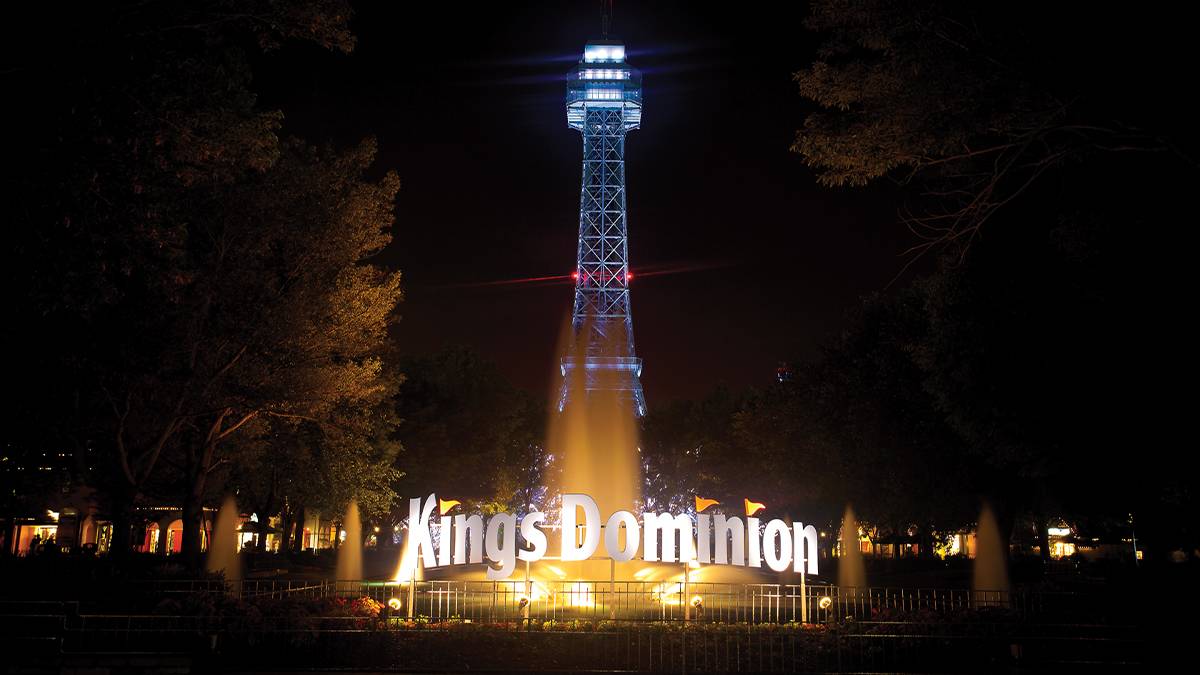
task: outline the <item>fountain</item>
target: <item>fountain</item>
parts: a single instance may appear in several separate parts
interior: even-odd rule
[[[337,554],[335,581],[361,581],[363,577],[362,554],[362,532],[360,516],[356,500],[351,499],[347,507],[343,520],[344,539],[340,543]]]
[[[1007,546],[991,509],[985,501],[980,515],[976,535],[976,549],[972,581],[972,598],[976,606],[992,606],[1007,607],[1010,588],[1007,570]]]
[[[239,513],[234,496],[228,495],[220,507],[209,546],[206,561],[206,571],[213,573],[222,573],[230,588],[236,592],[242,577],[238,549],[239,545],[238,528]]]
[[[852,601],[867,587],[864,561],[859,545],[859,525],[852,507],[848,504],[844,513],[840,535],[840,551],[838,561],[838,581],[839,591],[843,599]]]
[[[601,513],[606,514],[619,510],[635,511],[641,496],[640,465],[638,458],[637,422],[632,402],[616,391],[615,382],[603,382],[600,390],[584,392],[582,377],[572,380],[571,401],[560,414],[552,412],[549,427],[549,447],[556,450],[561,458],[561,472],[551,494],[581,493],[591,495],[596,501]],[[616,575],[616,570],[609,561],[596,559],[555,565],[560,570],[567,569],[566,576],[575,579],[606,579]],[[583,361],[586,345],[575,344],[570,347],[574,357]],[[616,377],[611,373],[601,371],[600,379]],[[582,527],[579,533],[559,533],[563,536],[583,536]],[[560,545],[555,536],[550,550],[556,550]],[[625,540],[623,531],[618,539],[623,547]]]

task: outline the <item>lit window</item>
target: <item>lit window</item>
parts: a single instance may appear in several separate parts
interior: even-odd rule
[[[586,69],[580,73],[581,79],[594,80],[621,80],[629,78],[629,72],[621,70],[604,70]]]
[[[622,90],[604,89],[588,89],[586,93],[586,98],[590,100],[622,100]]]
[[[587,46],[584,52],[584,62],[591,63],[605,61],[623,61],[625,57],[624,46]]]

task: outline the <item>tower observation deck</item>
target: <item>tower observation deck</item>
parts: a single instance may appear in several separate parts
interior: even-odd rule
[[[642,111],[641,75],[625,61],[625,47],[621,41],[605,39],[586,43],[581,61],[567,76],[566,110],[568,126],[582,132],[583,152],[577,266],[573,274],[575,289],[572,319],[573,345],[569,353],[562,358],[560,368],[563,379],[558,408],[561,412],[575,397],[601,391],[616,392],[631,403],[637,416],[645,415],[646,407],[640,380],[642,365],[634,350],[629,286],[632,276],[629,269],[624,149],[626,133],[640,126]]]

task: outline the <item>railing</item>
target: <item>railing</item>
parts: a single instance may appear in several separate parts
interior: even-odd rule
[[[705,582],[591,581],[441,581],[392,582],[297,580],[245,580],[231,583],[217,580],[135,582],[130,591],[170,597],[205,592],[225,592],[243,599],[268,598],[344,598],[369,597],[385,605],[391,600],[400,608],[391,610],[391,615],[434,620],[458,619],[485,622],[536,621],[683,621],[735,623],[824,623],[849,619],[860,621],[923,613],[942,614],[981,609],[1001,609],[1023,618],[1047,618],[1071,622],[1092,622],[1119,618],[1125,611],[1116,597],[1099,598],[1090,594],[1025,591],[1010,592],[935,588],[846,588],[830,585],[750,584]]]
[[[182,598],[205,593],[230,595],[244,600],[346,598],[369,597],[387,606],[391,616],[438,621],[454,619],[482,622],[545,621],[688,621],[706,623],[819,623],[879,620],[924,614],[941,615],[971,610],[1001,609],[1015,618],[1098,624],[1129,619],[1128,594],[1088,594],[1023,591],[1011,592],[929,588],[846,588],[830,585],[752,584],[705,582],[617,581],[469,581],[463,580],[396,582],[301,580],[244,580],[233,582],[210,579],[134,581],[105,588],[106,597],[137,600],[148,610],[164,598]],[[0,600],[0,617],[6,613]]]
[[[656,582],[543,582],[529,594],[523,581],[422,581],[411,583],[250,580],[229,584],[219,581],[143,582],[111,590],[140,592],[161,600],[195,594],[191,608],[212,607],[191,615],[159,609],[152,612],[105,610],[91,603],[0,601],[0,644],[13,653],[42,655],[169,654],[265,666],[331,664],[376,668],[504,670],[767,671],[771,672],[905,670],[953,672],[1004,665],[1082,668],[1095,663],[1136,670],[1145,646],[1139,629],[1130,625],[1104,624],[1096,613],[1086,622],[1071,622],[1102,606],[1110,609],[1119,594],[1101,596],[1023,592],[979,595],[964,589],[841,588],[776,584],[693,583],[684,588]],[[396,601],[382,616],[326,616],[329,604],[240,603],[224,594],[250,599],[371,597],[385,604]],[[989,617],[959,612],[1008,604],[1008,609]],[[804,599],[809,604],[809,625],[798,624]]]
[[[941,613],[988,608],[1008,609],[1023,615],[1071,605],[1075,594],[1064,594],[1055,602],[1048,602],[1045,594],[959,589],[848,588],[826,585],[757,584],[653,582],[531,582],[527,588],[525,581],[419,581],[412,583],[382,583],[336,582],[334,594],[347,597],[365,595],[384,603],[395,598],[407,615],[440,619],[456,618],[488,621],[537,620],[584,620],[691,621],[737,623],[822,623],[842,619],[869,620],[882,614],[926,612]]]

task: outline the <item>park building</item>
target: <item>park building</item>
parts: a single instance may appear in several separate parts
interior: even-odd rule
[[[38,506],[0,517],[0,554],[22,556],[50,553],[92,555],[109,553],[113,540],[113,521],[96,502],[90,490],[62,495],[60,499],[43,501]],[[143,506],[135,508],[131,534],[132,550],[139,554],[173,555],[181,553],[183,541],[182,508],[173,505]],[[239,514],[239,542],[243,550],[258,550],[260,537],[264,538],[262,551],[279,552],[285,545],[279,517],[273,515],[265,527],[260,527],[257,514]],[[344,536],[337,523],[314,512],[306,515],[300,534],[300,550],[314,552],[335,547],[335,539]],[[204,508],[201,533],[201,549],[206,550],[216,518],[216,509]]]

